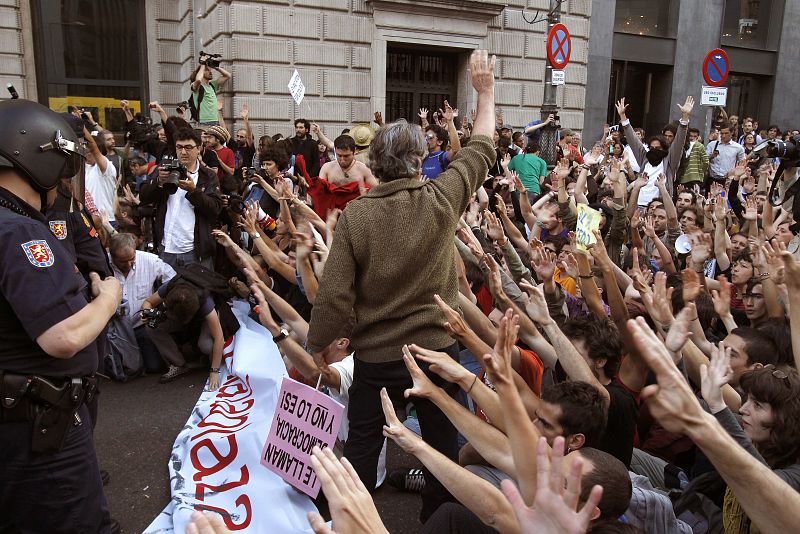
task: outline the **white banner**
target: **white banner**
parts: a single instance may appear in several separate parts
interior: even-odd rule
[[[304,97],[305,91],[305,87],[300,76],[299,72],[295,69],[288,85],[288,88],[292,97],[297,105],[300,105]]]
[[[218,391],[202,393],[188,421],[176,438],[168,465],[172,498],[162,513],[145,529],[144,534],[183,533],[193,510],[209,510],[219,512],[231,531],[282,533],[312,532],[306,517],[307,512],[317,510],[311,500],[294,489],[260,463],[261,452],[266,439],[277,403],[280,384],[287,373],[279,352],[265,328],[247,316],[249,307],[240,301],[233,308],[241,326],[232,343],[224,348],[224,362]]]

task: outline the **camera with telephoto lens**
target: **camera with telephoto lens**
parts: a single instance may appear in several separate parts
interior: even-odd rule
[[[162,308],[158,307],[160,308],[144,309],[141,310],[141,318],[143,322],[147,327],[151,328],[155,328],[162,322],[166,319],[166,311]]]
[[[150,118],[138,113],[137,113],[132,122],[127,128],[129,137],[128,138],[134,147],[141,147],[146,144],[158,140],[158,132],[159,126],[154,124]]]
[[[756,146],[752,151],[759,156],[765,156],[769,158],[777,158],[781,160],[789,167],[795,167],[800,165],[800,136],[794,136],[788,141],[784,141],[777,139],[764,141]]]
[[[244,180],[248,180],[252,178],[256,173],[255,174],[255,169],[251,167],[242,167],[241,169],[242,173],[242,177]]]
[[[187,174],[187,169],[179,160],[171,156],[164,156],[159,167],[159,170],[168,171],[169,175],[164,180],[162,186],[170,195],[174,194],[179,187],[179,181],[186,178]]]
[[[228,208],[233,212],[240,215],[244,213],[245,209],[245,202],[242,196],[236,193],[232,193],[227,196],[228,200]]]
[[[177,115],[181,115],[186,112],[185,111],[189,109],[189,104],[187,100],[185,100],[177,104],[176,111]]]
[[[201,59],[199,61],[200,64],[212,68],[218,68],[220,65],[220,58],[223,56],[220,54],[208,54],[201,50],[200,55]],[[202,59],[203,56],[206,56],[206,59]]]

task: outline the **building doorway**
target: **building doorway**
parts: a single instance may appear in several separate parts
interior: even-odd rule
[[[458,54],[453,52],[432,52],[430,47],[420,48],[404,48],[389,46],[387,50],[386,67],[386,121],[393,121],[403,118],[415,123],[420,108],[427,108],[431,113],[443,107],[443,101],[448,100],[452,107],[457,108],[457,76],[459,61]]]
[[[624,96],[629,107],[627,114],[633,126],[644,128],[648,136],[660,133],[661,129],[669,120],[672,78],[672,66],[624,61],[614,61],[612,65],[609,95],[608,118],[609,125],[618,122],[615,103]]]

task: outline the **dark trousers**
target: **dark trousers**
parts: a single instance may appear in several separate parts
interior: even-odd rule
[[[385,421],[380,398],[380,389],[385,387],[394,405],[404,406],[408,401],[403,395],[405,390],[412,387],[412,379],[402,360],[376,364],[364,362],[355,357],[353,384],[349,390],[348,418],[349,422],[349,436],[343,454],[352,464],[367,488],[375,488],[378,458],[383,442],[382,429]],[[416,397],[411,399],[415,405],[423,439],[434,448],[455,462],[458,458],[457,435],[456,429],[445,415],[430,401]],[[452,495],[424,468],[426,484],[422,496],[422,507],[419,519],[424,523],[442,503],[455,500]],[[437,375],[429,372],[427,363],[418,360],[418,364],[432,381],[452,396],[459,390],[458,386],[445,381]],[[453,359],[458,360],[458,345],[454,344],[440,351],[448,353]]]
[[[78,412],[83,423],[77,426],[71,426],[62,450],[53,454],[42,454],[30,452],[32,422],[13,422],[0,424],[0,506],[0,533],[16,533],[81,534],[110,533],[111,522],[103,489],[92,436],[92,424],[85,404]]]

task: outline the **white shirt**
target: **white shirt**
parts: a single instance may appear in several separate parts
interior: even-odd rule
[[[176,274],[173,268],[164,262],[157,255],[138,250],[135,253],[135,264],[126,277],[112,262],[114,276],[121,283],[123,299],[127,300],[129,307],[129,313],[130,317],[140,311],[144,300],[153,294],[155,281],[160,280],[160,284],[166,283],[173,278]],[[134,328],[142,323],[139,316],[133,322]]]
[[[101,172],[99,164],[91,165],[85,163],[85,185],[93,199],[98,210],[103,211],[107,214],[109,221],[115,221],[115,210],[117,203],[116,189],[117,177],[117,173],[116,169],[105,156],[99,156],[106,161],[106,172]]]
[[[173,254],[181,254],[194,251],[194,233],[196,218],[194,207],[186,198],[187,191],[178,187],[176,192],[168,197],[163,240],[164,251]],[[187,173],[191,180],[197,185],[200,166],[198,162],[196,171]]]
[[[631,164],[631,167],[635,173],[640,173],[640,167],[634,155],[633,151],[629,145],[625,145],[623,152]]]
[[[648,162],[645,163],[643,170],[648,176],[648,183],[640,189],[637,204],[641,207],[645,207],[652,199],[659,197],[660,193],[655,181],[664,171],[664,163],[668,158],[664,158],[658,165],[654,167]]]
[[[340,385],[338,391],[333,388],[328,388],[330,397],[337,401],[345,407],[342,417],[343,419],[337,438],[343,442],[347,440],[349,428],[348,421],[349,389],[353,382],[354,368],[354,356],[351,354],[340,361],[329,364],[329,367],[334,368],[339,372],[340,380]],[[378,462],[377,471],[376,488],[382,484],[386,476],[386,440],[384,439],[383,445]]]

